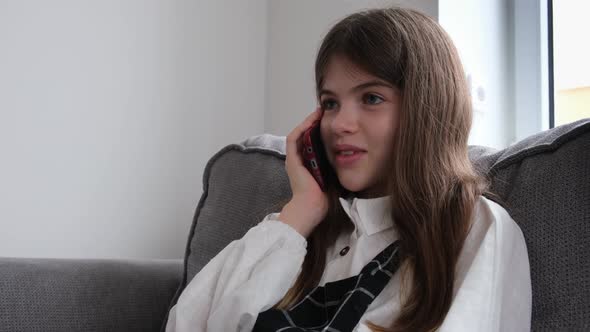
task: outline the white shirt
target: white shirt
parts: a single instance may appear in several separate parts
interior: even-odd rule
[[[283,297],[299,275],[307,247],[307,240],[290,226],[277,220],[279,213],[271,213],[238,240],[233,241],[208,263],[189,283],[170,312],[165,332],[212,331],[251,331],[259,313],[268,309]],[[461,252],[456,268],[453,303],[439,331],[530,331],[532,302],[529,260],[523,232],[503,207],[480,195],[475,207],[474,220]],[[352,233],[341,234],[333,247],[328,249],[326,267],[319,285],[357,275],[364,266],[398,237],[389,213],[388,196],[370,199],[340,198],[342,206],[353,222],[355,227]],[[367,320],[382,326],[390,326],[400,308],[399,296],[400,274],[398,270],[383,290],[370,305],[353,331],[366,332],[371,330],[362,322]],[[350,250],[345,256],[340,256],[341,249],[348,246]]]

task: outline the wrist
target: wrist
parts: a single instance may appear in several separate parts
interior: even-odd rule
[[[311,232],[305,225],[296,221],[301,220],[301,216],[297,214],[290,203],[287,203],[283,208],[278,217],[278,220],[288,225],[294,229],[304,237],[307,238]]]

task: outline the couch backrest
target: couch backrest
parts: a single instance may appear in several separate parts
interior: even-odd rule
[[[533,298],[532,331],[573,331],[590,330],[590,118],[534,135],[502,151],[487,156],[483,155],[473,156],[485,165],[490,165],[487,174],[492,180],[492,192],[500,196],[511,217],[518,223],[524,234],[530,261]]]
[[[470,145],[469,156],[478,171],[487,174],[492,182],[492,192],[499,196],[502,204],[521,228],[525,236],[530,260],[533,297],[532,330],[576,330],[590,327],[590,118],[536,134],[502,150]],[[265,134],[251,137],[238,144],[228,145],[212,157],[206,166],[203,177],[203,194],[198,204],[188,238],[183,279],[170,307],[174,305],[183,289],[205,264],[231,241],[240,238],[270,212],[280,212],[273,206],[292,197],[284,164],[285,156],[285,137]]]

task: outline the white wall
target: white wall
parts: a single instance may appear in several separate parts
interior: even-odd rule
[[[471,77],[474,101],[474,119],[469,141],[469,145],[482,145],[501,149],[509,145],[514,139],[514,111],[512,42],[512,32],[511,11],[508,0],[484,1],[460,0],[439,0],[439,22],[452,38],[460,54],[467,75]],[[483,89],[483,101],[477,98],[477,88]]]
[[[2,0],[0,7],[0,255],[17,257],[170,258],[183,257],[188,232],[202,188],[202,174],[206,161],[222,146],[262,132],[264,125],[267,4],[265,0],[247,1],[200,1],[112,0],[90,1],[60,0]]]
[[[315,57],[324,36],[335,23],[349,14],[362,9],[395,5],[414,8],[422,11],[436,18],[438,14],[437,0],[403,1],[382,1],[360,0],[353,1],[331,0],[301,0],[297,1],[283,0],[270,0],[269,5],[269,58],[267,100],[267,112],[265,118],[265,132],[285,136],[310,113],[315,109],[316,101],[314,71]]]
[[[477,116],[470,144],[504,146],[515,133],[510,126],[510,61],[503,58],[507,41],[503,2],[472,3],[468,1],[432,0],[409,1],[333,0],[264,0],[246,1],[128,0],[77,1],[5,0],[0,1],[0,230],[0,256],[82,258],[183,258],[189,228],[202,190],[202,175],[207,160],[223,146],[263,132],[286,136],[315,106],[313,67],[318,46],[328,29],[345,15],[364,8],[398,5],[419,9],[440,20],[456,42],[468,70],[486,88],[487,98],[484,113]]]

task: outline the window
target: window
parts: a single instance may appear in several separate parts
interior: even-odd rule
[[[590,118],[590,67],[588,63],[590,56],[590,45],[587,41],[590,24],[588,17],[590,10],[590,1],[566,0],[548,0],[548,4],[549,72],[549,105],[550,127],[558,126],[585,118]]]

